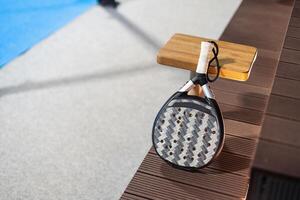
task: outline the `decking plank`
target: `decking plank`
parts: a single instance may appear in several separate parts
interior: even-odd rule
[[[291,98],[272,94],[270,97],[269,103],[268,106],[267,113],[272,115],[288,119],[300,121],[300,101],[296,99]]]
[[[222,111],[223,117],[227,119],[235,120],[237,121],[244,122],[256,125],[261,125],[263,117],[263,113],[262,111],[258,111],[253,109],[249,109],[241,107],[234,106],[226,104],[219,103],[220,108]]]
[[[295,27],[296,27],[300,28],[300,18],[296,17],[292,17],[290,21],[290,26]]]
[[[265,88],[270,88],[272,87],[273,79],[275,72],[265,73],[264,74],[256,71],[254,70],[255,71],[251,72],[251,76],[249,78],[247,82],[241,84],[246,84],[260,87]]]
[[[300,51],[293,50],[289,49],[285,49],[285,47],[282,51],[281,58],[280,60],[284,62],[294,63],[296,64],[300,64]],[[299,35],[300,37],[300,33],[299,31]]]
[[[300,64],[296,64],[283,62],[279,62],[279,63],[276,75],[278,77],[280,77],[288,79],[300,80]]]
[[[213,91],[219,103],[225,103],[234,106],[236,106],[251,109],[253,109],[259,111],[264,111],[267,102],[267,98],[259,98],[251,96],[241,95],[243,94],[230,93],[223,90],[218,89],[214,89]]]
[[[267,77],[273,77],[276,72],[276,69],[274,67],[270,67],[270,65],[266,65],[260,64],[255,63],[254,67],[252,68],[251,75],[249,78],[251,78],[253,73],[264,75]]]
[[[300,38],[286,37],[285,43],[284,44],[284,48],[286,48],[294,50],[300,50]]]
[[[239,176],[231,173],[218,171],[210,168],[206,168],[193,173],[177,169],[168,165],[163,161],[155,154],[149,154],[145,159],[141,166],[140,165],[139,171],[142,172],[166,179],[171,180],[188,185],[192,185],[203,189],[207,189],[216,192],[222,191],[222,193],[230,196],[232,195],[238,197],[245,196],[246,191],[245,187],[239,187],[242,185],[247,185],[248,181],[246,177],[242,178]]]
[[[281,144],[275,143],[271,141],[260,140],[259,145],[258,143],[256,158],[254,162],[254,166],[257,168],[266,170],[281,174],[284,174],[290,176],[299,177],[300,179],[300,161],[299,163],[300,148],[291,147],[290,145]]]
[[[265,88],[257,86],[244,84],[242,82],[238,82],[229,80],[226,80],[222,79],[224,80],[219,80],[213,83],[211,86],[212,89],[217,89],[227,91],[233,93],[242,94],[242,95],[258,97],[259,98],[265,98],[270,94],[271,88]]]
[[[275,77],[274,86],[273,84],[272,94],[285,96],[288,97],[296,98],[300,99],[300,81],[288,79],[277,77]]]
[[[126,192],[122,195],[121,200],[152,200],[149,198],[141,197],[127,193],[128,192]]]
[[[289,27],[287,34],[287,36],[296,38],[300,38],[300,28],[298,27]]]
[[[300,131],[299,133],[300,127],[300,122],[290,120],[272,116],[267,115],[264,120],[264,125],[261,132],[262,132],[261,137],[263,139],[277,143],[280,143],[297,147],[297,145],[300,149]]]
[[[286,0],[285,4],[280,4],[273,1],[249,1],[243,1],[239,9],[224,32],[221,38],[222,40],[255,46],[259,48],[272,50],[275,51],[281,51],[281,45],[283,42],[285,32],[290,18],[293,1],[287,2]],[[269,26],[266,29],[266,23]]]
[[[259,135],[261,128],[260,126],[242,122],[240,122],[228,119],[224,119],[225,131],[226,134],[229,134],[234,136],[241,137],[246,139],[255,140],[259,137]]]
[[[231,200],[237,200],[238,198],[222,194],[219,192],[215,192],[188,185],[170,180],[139,172],[138,171],[126,189],[129,193],[137,195],[141,197],[149,197],[154,200],[180,200],[184,199],[195,200],[214,200],[218,199]]]
[[[221,171],[225,171],[230,173],[237,174],[242,176],[249,177],[250,170],[250,166],[252,161],[252,159],[242,156],[236,154],[228,153],[224,151],[222,151],[219,157],[211,164],[210,168],[217,169]]]
[[[300,16],[300,8],[296,7],[293,9],[292,16],[295,17],[299,18]]]
[[[234,136],[229,134],[226,134],[224,150],[225,152],[229,152],[235,154],[241,155],[247,157],[252,158],[255,151],[257,141],[255,140],[251,140]]]
[[[254,65],[262,66],[266,68],[273,68],[272,66],[276,65],[278,61],[278,57],[280,56],[280,51],[276,51],[268,49],[258,48],[258,53],[257,58]],[[282,42],[283,44],[283,41]]]

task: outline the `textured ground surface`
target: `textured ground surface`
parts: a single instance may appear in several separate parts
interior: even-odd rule
[[[149,1],[143,0],[126,0],[116,11],[95,7],[90,10],[3,68],[0,73],[0,199],[118,199],[151,146],[151,126],[156,113],[166,98],[184,83],[188,77],[187,72],[158,66],[155,60],[157,50],[173,33],[180,32],[218,39],[240,2],[239,0],[230,0],[225,2],[197,0],[184,1],[180,0]]]

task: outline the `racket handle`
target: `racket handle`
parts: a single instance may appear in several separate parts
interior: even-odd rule
[[[209,60],[209,54],[212,49],[213,46],[212,45],[210,42],[201,42],[201,46],[199,58],[197,67],[196,72],[200,74],[206,74],[207,72]]]

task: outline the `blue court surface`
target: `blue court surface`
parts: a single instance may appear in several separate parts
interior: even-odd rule
[[[50,34],[57,30],[96,3],[96,0],[26,0],[22,1],[18,0],[0,0],[0,68],[13,59],[27,50]]]

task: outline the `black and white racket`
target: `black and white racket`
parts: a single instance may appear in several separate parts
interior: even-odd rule
[[[218,49],[216,43],[208,42],[202,42],[199,60],[196,72],[196,76],[186,83],[180,90],[170,97],[160,110],[155,119],[153,126],[152,135],[153,145],[157,153],[162,159],[175,166],[185,169],[197,169],[205,167],[213,161],[220,152],[224,143],[224,128],[222,115],[218,105],[208,85],[208,78],[207,73],[208,67],[211,62],[209,59],[209,53],[213,50],[217,63],[217,57]],[[188,95],[188,92],[197,85],[201,85],[205,97],[193,96]],[[217,48],[213,49],[213,43]]]

